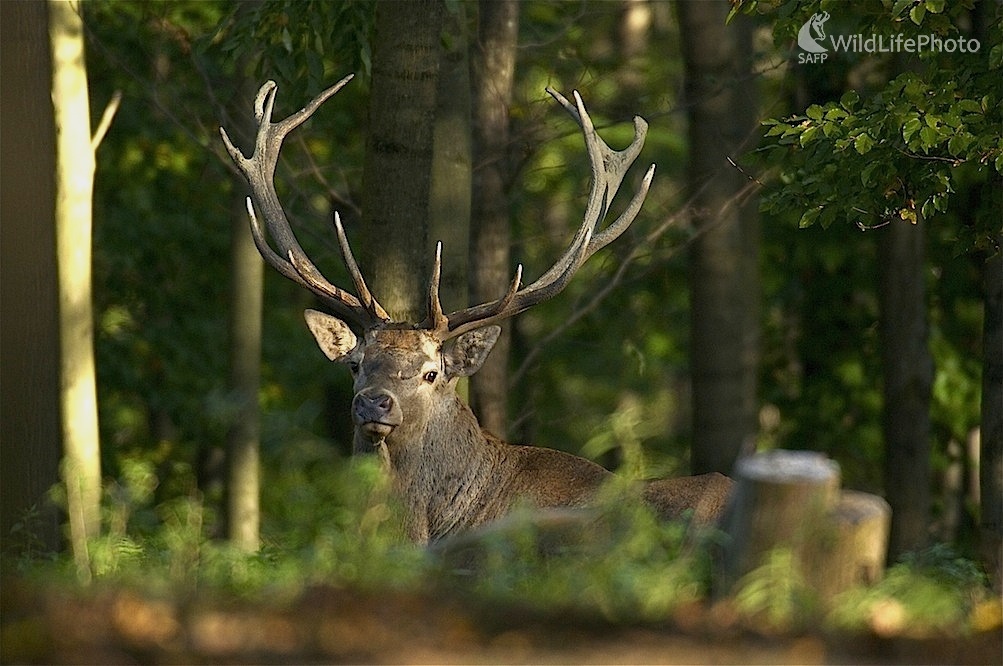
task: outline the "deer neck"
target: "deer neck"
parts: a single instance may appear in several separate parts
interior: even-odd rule
[[[493,438],[486,437],[472,412],[457,396],[438,414],[431,418],[420,432],[411,435],[407,441],[387,439],[387,460],[409,515],[409,531],[413,539],[420,542],[430,541],[489,520],[504,512],[497,498],[507,482],[505,445]]]

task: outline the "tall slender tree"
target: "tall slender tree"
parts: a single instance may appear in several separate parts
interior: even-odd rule
[[[979,198],[984,201],[990,220],[995,220],[995,232],[990,238],[987,259],[983,265],[982,278],[984,292],[982,401],[980,407],[981,430],[980,453],[980,492],[981,504],[980,537],[983,560],[997,590],[1003,588],[1003,233],[999,226],[999,212],[1003,207],[1003,174],[999,170],[980,185]],[[997,3],[982,2],[974,9],[974,33],[986,49],[1000,48],[1000,26],[1003,19],[1003,8]],[[995,35],[991,31],[991,26],[995,26]]]
[[[474,191],[470,246],[470,289],[472,302],[487,302],[503,294],[511,277],[510,256],[510,225],[507,193],[510,175],[506,157],[509,146],[509,117],[515,69],[519,16],[519,0],[482,0],[479,5],[477,42],[474,46],[471,61],[472,68],[475,163],[473,182]],[[484,427],[501,437],[506,437],[507,423],[508,366],[511,337],[510,326],[503,326],[501,335],[487,361],[471,379],[471,404]]]
[[[904,552],[921,548],[926,544],[928,536],[931,495],[930,401],[933,378],[933,363],[929,348],[929,342],[924,268],[927,226],[923,219],[914,224],[899,220],[878,231],[880,331],[884,402],[883,413],[883,431],[885,442],[884,474],[886,493],[894,517],[889,538],[889,555],[893,558]]]
[[[84,49],[84,31],[78,2],[49,0],[49,21],[53,76],[52,96],[56,128],[56,237],[59,284],[60,370],[61,413],[64,455],[62,473],[66,486],[72,546],[79,567],[87,563],[87,539],[98,535],[100,527],[101,470],[98,426],[91,281],[92,204],[95,161],[90,122],[89,102]]]
[[[227,470],[226,496],[227,536],[234,545],[244,551],[253,552],[259,548],[260,505],[260,413],[258,402],[261,368],[263,286],[263,263],[251,236],[246,207],[246,183],[234,173],[234,189],[231,197],[229,331],[229,391],[233,405],[226,436]],[[230,114],[236,123],[232,129],[242,145],[253,145],[252,115],[246,112],[255,93],[251,77],[244,77],[235,97],[242,112]],[[240,10],[251,7],[251,3],[242,3]],[[244,61],[237,70],[248,70]]]
[[[685,75],[685,92],[688,115],[690,213],[696,236],[690,250],[691,346],[694,427],[691,465],[694,473],[729,472],[742,448],[752,443],[757,431],[757,379],[760,331],[759,314],[760,286],[758,263],[759,231],[756,201],[743,194],[749,181],[729,164],[729,158],[746,153],[755,137],[757,100],[751,69],[752,48],[751,25],[746,20],[725,25],[729,7],[724,0],[701,2],[677,2]]]

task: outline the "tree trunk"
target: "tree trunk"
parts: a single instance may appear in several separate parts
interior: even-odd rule
[[[227,434],[227,498],[228,538],[238,548],[247,552],[257,551],[259,544],[259,508],[260,482],[259,478],[260,418],[258,403],[261,352],[263,263],[252,240],[243,197],[234,196],[231,208],[231,244],[230,251],[231,273],[229,337],[229,372],[230,394],[234,405]]]
[[[750,70],[751,49],[751,25],[740,17],[725,27],[728,2],[717,0],[713,2],[677,2],[686,78],[685,89],[689,120],[689,186],[692,222],[697,235],[690,249],[691,349],[694,424],[691,467],[694,475],[714,471],[729,473],[742,448],[752,449],[757,430],[757,378],[760,330],[759,317],[760,287],[758,267],[759,231],[756,201],[742,195],[748,180],[727,162],[746,151],[756,135],[756,98]]]
[[[370,105],[370,123],[363,177],[363,237],[360,246],[360,265],[376,297],[396,320],[420,321],[424,316],[431,257],[428,234],[433,135],[444,6],[443,0],[415,0],[407,2],[381,2],[376,5]]]
[[[995,238],[995,252],[988,259],[983,269],[984,299],[983,344],[983,362],[979,466],[979,491],[981,503],[980,536],[983,560],[998,592],[1003,586],[1003,233],[996,233]],[[1001,12],[998,3],[977,3],[973,18],[975,36],[984,44],[988,44],[990,27],[995,23],[998,30]],[[997,172],[982,187],[982,199],[989,202],[987,209],[996,212],[996,223],[1003,208],[1003,178]]]
[[[474,187],[470,251],[471,261],[470,283],[471,301],[479,303],[495,299],[504,294],[511,277],[510,254],[510,226],[507,190],[510,175],[506,158],[509,142],[509,109],[512,97],[519,15],[518,0],[482,0],[479,4],[478,42],[472,56],[474,96],[474,136],[475,152]],[[508,364],[511,345],[511,329],[506,324],[491,354],[470,383],[471,404],[482,426],[502,438],[506,437],[508,414]]]
[[[616,45],[618,56],[618,63],[616,71],[617,93],[615,99],[611,100],[610,110],[619,116],[630,117],[637,112],[637,102],[648,86],[644,58],[648,57],[649,38],[654,20],[654,13],[651,3],[647,0],[620,0],[620,14],[617,22],[616,37]]]
[[[260,383],[264,265],[251,236],[246,206],[247,183],[234,172],[230,208],[230,276],[228,333],[229,339],[229,395],[232,402],[226,436],[226,521],[227,537],[234,546],[245,552],[256,552],[260,545],[260,414],[258,399]],[[252,78],[245,75],[254,56],[245,56],[237,65],[237,83],[232,106],[241,109],[248,108],[256,93]],[[249,113],[231,113],[236,124],[232,129],[234,137],[243,145],[253,145],[256,128]],[[244,2],[237,11],[253,11],[257,3]]]
[[[66,486],[72,546],[79,567],[87,562],[86,539],[96,537],[100,530],[101,477],[93,335],[93,320],[91,286],[91,246],[93,181],[95,165],[92,143],[84,50],[83,26],[78,3],[50,0],[49,19],[53,74],[52,97],[56,123],[56,232],[59,291],[61,371],[61,408],[64,454],[63,475]]]
[[[928,345],[927,305],[924,275],[925,255],[925,221],[921,219],[916,225],[897,221],[881,229],[878,241],[879,276],[880,338],[883,381],[883,432],[885,443],[884,479],[886,495],[893,512],[888,558],[893,561],[902,553],[924,547],[927,542],[931,500],[930,433],[930,408],[933,362]]]
[[[0,118],[0,163],[17,167],[0,170],[0,318],[2,325],[0,340],[0,418],[2,457],[0,468],[0,534],[5,550],[35,544],[53,551],[59,546],[59,514],[46,501],[46,491],[58,481],[61,442],[60,421],[58,309],[55,225],[55,141],[52,99],[52,68],[48,31],[48,4],[39,2],[0,2],[0,23],[3,27],[3,38],[0,42]],[[39,511],[24,544],[11,528],[34,510]]]
[[[447,311],[465,308],[468,304],[467,270],[471,206],[471,95],[464,5],[460,3],[446,16],[447,48],[443,49],[438,81],[437,105],[435,115],[433,160],[431,176],[430,233],[432,240],[443,242],[440,294],[443,306]]]
[[[983,334],[983,361],[980,460],[981,535],[983,558],[997,590],[1002,586],[1001,561],[1003,545],[1003,249],[999,249],[986,263],[983,270],[985,295]],[[1003,234],[997,234],[997,248],[1003,248]],[[996,188],[1003,188],[998,179],[994,184]],[[995,189],[998,202],[1000,189]]]

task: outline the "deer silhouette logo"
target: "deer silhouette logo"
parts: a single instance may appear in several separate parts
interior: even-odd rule
[[[831,17],[828,13],[824,11],[823,12],[814,14],[810,19],[803,24],[799,31],[797,40],[799,47],[805,51],[816,53],[824,53],[829,50],[819,42],[825,39],[824,23]]]

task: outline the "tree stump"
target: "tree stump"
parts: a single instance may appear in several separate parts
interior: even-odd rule
[[[719,593],[726,594],[736,591],[743,579],[769,563],[774,555],[782,552],[791,562],[790,581],[798,581],[821,602],[825,603],[841,592],[857,585],[873,583],[881,577],[884,565],[891,511],[884,499],[871,494],[840,490],[840,471],[837,463],[816,452],[774,450],[741,459],[736,466],[736,488],[723,520],[723,528],[728,537],[719,562],[716,588]]]

